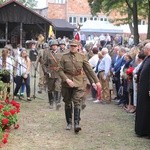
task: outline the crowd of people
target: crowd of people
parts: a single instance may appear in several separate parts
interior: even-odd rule
[[[104,39],[103,33],[99,38],[101,43],[94,43],[86,41],[82,33],[81,39],[73,39],[68,42],[67,38],[51,39],[46,43],[32,43],[32,46],[29,52],[29,57],[27,50],[19,45],[17,49],[13,50],[11,46],[6,45],[2,52],[2,56],[0,60],[0,64],[1,70],[8,70],[10,78],[10,81],[3,81],[8,85],[6,91],[6,98],[10,93],[10,82],[15,82],[16,84],[13,95],[15,99],[17,95],[21,96],[23,95],[26,87],[27,100],[31,102],[30,75],[36,77],[33,72],[38,70],[39,76],[38,91],[39,95],[43,90],[47,91],[50,109],[53,109],[55,104],[57,111],[61,106],[62,97],[65,104],[65,113],[67,125],[66,129],[71,131],[72,125],[72,113],[74,113],[74,130],[77,134],[81,129],[79,123],[81,118],[80,111],[86,107],[86,97],[89,86],[90,87],[92,99],[94,103],[109,105],[112,100],[112,95],[115,96],[114,100],[116,105],[123,108],[127,113],[136,114],[135,125],[135,131],[137,135],[142,136],[150,135],[150,122],[148,117],[150,113],[150,41],[144,41],[135,47],[133,43],[130,45],[116,44],[112,44],[107,33],[107,43]]]

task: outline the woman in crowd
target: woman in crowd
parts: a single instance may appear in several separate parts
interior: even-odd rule
[[[30,101],[31,101],[30,94],[30,74],[29,76],[30,70],[30,60],[27,54],[27,52],[25,48],[22,48],[22,50],[19,57],[18,58],[15,64],[16,72],[15,83],[16,81],[16,87],[14,93],[15,99],[16,97],[18,92],[23,82],[25,83],[26,88],[27,100]]]
[[[123,89],[123,95],[119,95],[121,96],[120,102],[120,106],[124,106],[129,104],[129,95],[127,87],[128,87],[128,79],[126,73],[126,71],[129,67],[132,60],[131,56],[129,54],[125,54],[124,58],[126,62],[125,63],[121,68],[120,73],[121,85],[122,83]]]
[[[5,100],[8,96],[9,98],[10,90],[10,81],[12,80],[13,64],[12,60],[9,56],[9,51],[8,49],[4,49],[3,51],[2,49],[2,57],[0,59],[0,65],[1,75],[0,79],[1,78],[0,80],[4,82],[4,84],[6,84],[5,88],[6,87],[3,92],[4,93],[3,96]]]

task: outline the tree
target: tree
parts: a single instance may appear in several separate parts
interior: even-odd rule
[[[37,5],[37,1],[35,0],[16,0],[20,2],[27,7],[33,8],[34,7]],[[0,0],[0,4],[4,4],[2,3],[6,2],[11,0]]]

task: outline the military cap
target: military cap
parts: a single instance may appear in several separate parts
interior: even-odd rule
[[[66,45],[65,41],[63,40],[62,39],[59,43],[59,45]]]
[[[70,41],[69,40],[69,45],[78,46],[80,42],[74,39]]]
[[[53,39],[50,43],[50,46],[54,45],[58,45],[58,41],[54,39],[54,41]]]
[[[49,48],[49,47],[48,43],[44,43],[43,46],[45,48]]]

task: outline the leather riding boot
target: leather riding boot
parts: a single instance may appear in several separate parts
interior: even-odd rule
[[[50,109],[54,108],[53,107],[53,94],[52,93],[48,93],[48,97],[50,105]]]
[[[65,113],[67,125],[66,130],[71,130],[72,126],[72,103],[70,106],[66,106],[65,104]]]
[[[80,109],[78,107],[74,107],[74,132],[77,133],[81,130],[81,127],[79,126],[80,116]]]
[[[57,91],[56,91],[54,92],[54,96],[56,104],[56,111],[57,109],[58,111],[61,106],[60,102],[61,98],[61,92]]]

